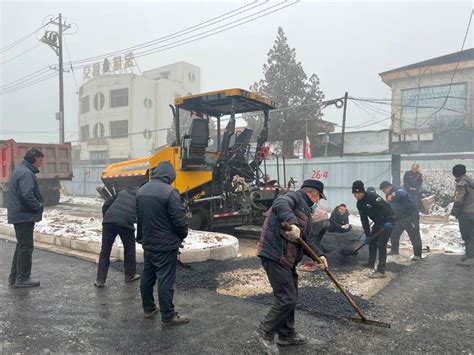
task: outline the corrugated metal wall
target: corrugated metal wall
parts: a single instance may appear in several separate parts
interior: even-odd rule
[[[94,197],[98,196],[96,189],[96,187],[102,185],[101,176],[102,172],[106,167],[106,165],[102,165],[100,166],[96,165],[94,166],[87,166],[73,167],[73,172],[74,176],[72,181],[63,181],[62,183],[68,196],[90,197]]]
[[[321,203],[326,208],[331,209],[341,203],[345,203],[351,211],[355,210],[356,202],[351,191],[352,182],[359,179],[363,181],[367,187],[372,186],[376,188],[378,193],[382,195],[378,188],[379,184],[384,180],[391,181],[391,155],[378,155],[376,156],[347,156],[343,158],[336,157],[307,160],[296,159],[286,160],[286,183],[292,175],[299,181],[295,186],[299,189],[304,179],[317,178],[325,184],[325,190],[328,200]],[[91,197],[97,196],[96,187],[102,184],[100,177],[106,166],[89,166],[73,167],[74,177],[72,181],[62,181],[68,195]],[[467,166],[470,171],[474,170],[474,158],[467,155],[454,158],[441,155],[430,155],[428,159],[418,155],[402,155],[402,177],[404,171],[408,170],[413,162],[419,163],[422,171],[433,170],[450,170],[454,164],[461,162]],[[271,179],[277,180],[278,176],[276,159],[266,160],[266,170]],[[282,159],[279,159],[280,184],[285,183]],[[264,163],[261,168],[264,170]]]
[[[305,179],[313,178],[317,178],[325,184],[325,193],[328,199],[321,204],[326,208],[331,209],[341,203],[345,203],[351,211],[356,210],[356,202],[351,189],[353,181],[360,180],[364,182],[366,187],[372,186],[378,188],[379,184],[384,180],[391,180],[391,155],[380,155],[378,156],[353,156],[341,158],[320,158],[309,160],[294,159],[292,160],[286,160],[286,181],[293,175],[298,181],[295,187],[299,188]],[[267,173],[271,179],[277,180],[277,159],[267,160],[266,167]],[[283,184],[284,177],[282,160],[280,158],[279,163],[280,184]]]

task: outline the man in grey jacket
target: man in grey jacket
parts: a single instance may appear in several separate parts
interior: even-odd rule
[[[14,225],[17,243],[12,263],[11,272],[9,276],[9,286],[18,288],[35,287],[40,285],[39,281],[34,281],[31,279],[32,255],[34,247],[33,238],[34,224],[42,220],[43,206],[43,201],[36,176],[43,162],[44,154],[40,151],[36,149],[32,149],[26,152],[23,162],[15,168],[11,176],[7,207],[8,209],[8,223]]]
[[[458,266],[474,267],[474,182],[472,178],[466,175],[466,165],[458,164],[453,167],[452,172],[455,177],[456,185],[453,208],[450,214],[454,216],[458,219],[461,236],[465,243],[465,254],[457,264]]]

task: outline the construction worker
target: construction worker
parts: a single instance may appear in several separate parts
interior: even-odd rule
[[[401,234],[406,231],[412,244],[414,254],[411,259],[414,260],[422,260],[422,245],[419,222],[420,220],[418,207],[404,188],[400,187],[395,188],[389,181],[383,181],[380,185],[380,189],[384,192],[393,212],[394,220],[394,226],[391,233],[391,251],[389,255],[399,255],[399,243]]]
[[[310,234],[308,240],[312,245],[316,246],[325,253],[330,253],[327,249],[322,246],[322,240],[328,230],[329,224],[328,214],[322,206],[318,205],[317,208],[312,211],[312,226]],[[305,263],[297,269],[300,271],[307,271],[311,272],[320,270],[319,265],[313,262]]]
[[[421,187],[423,183],[423,178],[421,173],[419,170],[419,164],[412,164],[411,169],[405,172],[403,179],[403,186],[413,200],[417,205],[420,211],[421,209]]]
[[[339,204],[332,212],[330,218],[330,224],[328,230],[329,232],[338,233],[345,233],[351,231],[352,227],[349,223],[349,213],[345,204]]]
[[[17,242],[12,262],[11,272],[9,276],[9,286],[13,288],[23,288],[40,286],[40,282],[31,279],[32,259],[32,255],[34,248],[34,241],[33,236],[35,223],[41,221],[44,207],[44,201],[40,191],[38,182],[36,176],[38,174],[44,158],[44,154],[40,151],[36,149],[31,149],[26,152],[23,162],[14,169],[11,177],[7,205],[8,223],[13,224]]]
[[[305,180],[300,190],[292,191],[278,197],[273,203],[268,215],[265,220],[259,241],[257,254],[261,259],[262,265],[266,272],[276,300],[264,320],[260,324],[258,334],[259,340],[267,353],[275,354],[279,352],[277,344],[283,346],[303,344],[307,342],[307,338],[295,331],[295,313],[298,291],[298,278],[296,267],[303,257],[303,249],[297,241],[300,237],[307,242],[312,223],[311,213],[316,207],[321,198],[326,199],[323,192],[325,184],[316,180]],[[323,269],[328,267],[326,259],[320,249],[316,245],[311,245],[315,252],[322,257]],[[281,228],[284,221],[291,225],[291,230],[286,232]],[[278,333],[278,340],[273,339]]]
[[[140,275],[136,274],[136,253],[135,232],[136,214],[136,195],[138,188],[131,188],[120,191],[114,198],[107,199],[103,205],[102,241],[97,273],[96,280],[93,285],[100,288],[105,286],[110,262],[110,255],[115,239],[119,235],[124,248],[124,262],[125,282],[132,282],[139,279]]]
[[[144,267],[142,275],[140,288],[145,318],[152,318],[156,313],[161,312],[161,320],[163,325],[181,325],[189,322],[189,318],[179,315],[175,311],[173,300],[176,269],[179,249],[188,233],[188,223],[185,209],[178,191],[171,185],[176,178],[176,172],[169,161],[162,161],[151,172],[151,180],[141,187],[137,193],[137,242],[141,243],[144,251]],[[153,294],[153,289],[158,280],[159,311],[156,306]]]
[[[456,265],[470,267],[474,267],[474,180],[466,174],[466,165],[459,164],[452,167],[452,173],[455,177],[456,184],[453,207],[451,213],[454,216],[458,219],[461,236],[465,244],[465,254]]]
[[[393,220],[391,208],[378,194],[366,192],[362,181],[358,180],[352,184],[352,192],[357,200],[357,205],[363,229],[365,233],[365,243],[369,245],[369,260],[367,266],[372,269],[374,268],[378,249],[378,261],[377,270],[369,275],[370,278],[382,278],[386,277],[385,270],[387,255],[387,245],[393,225]],[[369,218],[373,221],[374,225],[370,229]]]

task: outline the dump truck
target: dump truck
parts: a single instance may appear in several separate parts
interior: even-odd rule
[[[265,146],[268,136],[269,111],[275,107],[274,102],[270,99],[242,89],[228,89],[177,98],[171,108],[174,119],[175,142],[149,156],[108,165],[101,176],[104,186],[97,188],[103,198],[109,198],[122,189],[132,186],[138,186],[149,179],[150,171],[162,161],[169,161],[175,168],[177,177],[173,185],[180,193],[189,212],[191,228],[203,230],[226,229],[248,224],[261,224],[265,213],[278,195],[285,192],[285,183],[282,187],[274,181],[269,182],[261,166],[267,150]],[[257,138],[256,146],[251,150],[251,138],[254,132],[247,127],[236,133],[236,115],[249,114],[262,114],[263,120],[263,127]],[[180,112],[184,112],[193,116],[185,133],[181,136]],[[216,126],[216,137],[210,138],[210,126]],[[228,119],[225,129],[221,135],[221,122]]]
[[[53,206],[58,204],[60,199],[60,180],[71,180],[73,176],[72,168],[71,147],[71,143],[59,144],[29,143],[19,143],[12,139],[8,140],[0,140],[0,207],[7,207],[7,203],[10,178],[14,168],[21,163],[26,152],[33,148],[40,150],[45,156],[40,171],[37,176],[41,193],[45,201],[45,206]]]

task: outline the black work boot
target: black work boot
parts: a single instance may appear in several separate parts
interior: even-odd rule
[[[286,346],[299,345],[306,344],[308,341],[307,337],[296,332],[293,336],[287,338],[279,337],[278,336],[277,344],[282,346]]]
[[[189,323],[189,318],[188,318],[184,316],[179,316],[177,312],[176,312],[174,316],[168,320],[162,320],[162,324],[167,326],[171,326],[182,325],[188,323]]]
[[[261,329],[255,332],[257,336],[260,344],[264,350],[265,354],[272,355],[278,355],[279,351],[278,347],[276,343],[273,339],[266,335],[264,333]]]
[[[27,278],[29,279],[22,281],[18,281],[18,279],[15,283],[15,288],[25,288],[36,287],[40,286],[40,282],[31,280],[31,278]]]

